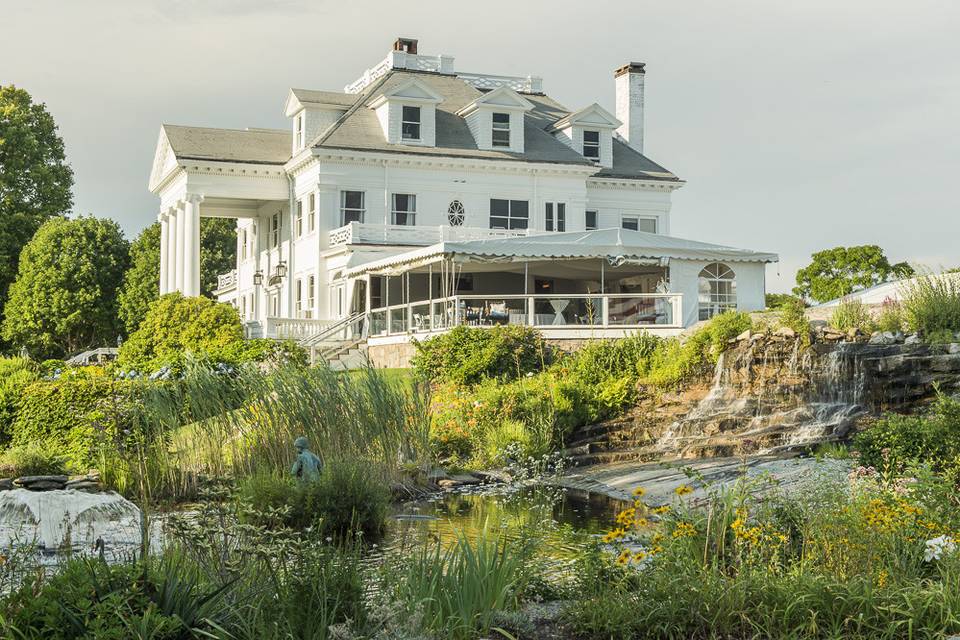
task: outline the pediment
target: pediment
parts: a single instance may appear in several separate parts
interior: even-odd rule
[[[420,80],[413,79],[378,94],[370,104],[370,108],[376,108],[389,100],[407,100],[416,102],[433,103],[439,103],[443,101],[442,97],[432,89]]]
[[[465,115],[482,107],[506,109],[512,109],[528,111],[535,107],[532,103],[514,90],[506,86],[502,86],[482,95],[461,109],[458,113],[461,115]]]
[[[550,127],[553,130],[561,130],[573,125],[614,129],[618,127],[622,124],[614,115],[596,103],[594,103],[559,120]]]
[[[170,143],[165,130],[161,127],[154,158],[148,187],[153,192],[170,172],[177,168],[178,165],[175,153]]]

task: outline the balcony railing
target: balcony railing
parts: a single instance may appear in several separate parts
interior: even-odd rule
[[[263,335],[270,338],[299,340],[309,338],[321,333],[336,321],[332,320],[326,320],[298,318],[267,317],[263,331]]]
[[[329,231],[329,246],[337,246],[351,244],[387,244],[424,246],[444,241],[459,241],[524,236],[532,234],[527,230],[489,229],[485,228],[454,226],[426,226],[369,224],[352,222],[344,226]]]
[[[369,336],[378,336],[437,331],[463,324],[475,326],[520,325],[549,329],[644,328],[678,328],[682,326],[682,294],[592,294],[552,295],[463,295],[378,308],[369,313]]]
[[[238,275],[237,270],[231,270],[233,271],[218,275],[217,290],[224,290],[237,287]]]

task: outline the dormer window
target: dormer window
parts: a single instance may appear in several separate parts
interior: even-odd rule
[[[493,147],[510,147],[510,113],[493,112],[492,117],[492,126],[491,139]]]
[[[305,144],[305,135],[304,122],[305,114],[302,110],[295,118],[295,138],[298,151],[299,150],[304,148]]]
[[[600,162],[600,132],[597,130],[583,130],[583,156],[598,163]]]
[[[402,124],[401,122],[402,138],[405,141],[421,141],[421,108],[416,106],[405,106],[402,107]]]

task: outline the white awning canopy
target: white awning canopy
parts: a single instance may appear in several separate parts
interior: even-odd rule
[[[483,264],[565,260],[606,259],[613,265],[634,264],[657,264],[665,266],[672,259],[736,262],[778,262],[778,254],[739,249],[645,232],[614,228],[577,232],[549,233],[527,236],[464,241],[446,241],[352,267],[347,272],[348,277],[368,274],[393,275],[443,260],[450,260],[457,263]]]

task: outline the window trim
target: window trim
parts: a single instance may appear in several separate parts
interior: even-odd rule
[[[585,211],[584,226],[586,230],[597,230],[599,227],[599,211],[595,209],[589,209]],[[593,220],[593,225],[590,224],[590,218],[592,214]]]
[[[345,226],[354,221],[362,224],[364,223],[366,207],[365,206],[365,191],[349,189],[342,189],[340,192],[340,227]],[[360,208],[346,206],[347,196],[348,193],[356,193],[360,194]],[[357,215],[358,220],[347,220],[347,211]]]
[[[279,212],[272,214],[269,224],[270,226],[269,230],[270,236],[270,248],[275,249],[279,247],[280,243],[280,238],[282,227],[282,217]]]
[[[659,233],[659,219],[654,216],[646,216],[635,214],[629,214],[625,215],[621,215],[621,228],[624,229],[656,234]],[[653,221],[653,231],[644,231],[640,229],[640,225],[641,221]],[[632,228],[625,226],[627,220],[635,221],[636,227]]]
[[[316,303],[315,294],[316,289],[315,284],[315,275],[310,274],[307,279],[308,283],[307,288],[307,303],[306,318],[312,318]]]
[[[422,142],[422,107],[415,105],[398,105],[401,107],[400,128],[400,138],[402,142]],[[407,124],[416,126],[417,137],[406,137],[405,126]],[[416,109],[417,121],[407,120],[406,109]]]
[[[566,219],[566,203],[562,202],[545,202],[545,230],[549,232],[566,232],[566,227],[565,223]]]
[[[303,199],[296,199],[295,224],[295,229],[296,237],[299,238],[303,237],[304,233],[303,218]]]
[[[416,194],[406,193],[391,193],[391,224],[395,226],[416,226],[417,200]],[[407,210],[399,210],[397,207],[397,196],[407,196],[407,200],[408,206],[412,205],[412,208]],[[402,223],[397,222],[397,218],[398,214],[402,214],[406,216],[406,222]]]
[[[494,229],[515,230],[520,229],[524,230],[529,229],[530,216],[529,215],[529,201],[498,198],[490,198],[490,205],[489,228]],[[494,202],[507,202],[507,208],[506,215],[498,215],[494,213]],[[524,216],[514,215],[514,206],[521,203],[523,204],[526,211]],[[494,218],[505,220],[505,226],[499,226],[494,224]],[[515,220],[517,224],[513,224]],[[522,220],[522,225],[519,224]]]
[[[589,129],[584,129],[581,136],[582,140],[582,152],[583,156],[599,164],[601,156],[601,135],[599,130]],[[597,138],[596,142],[587,142],[586,135],[589,133],[596,134]],[[587,153],[588,148],[596,152],[595,156]]]
[[[296,141],[298,150],[302,150],[305,146],[305,111],[301,111],[296,115],[295,129]]]
[[[498,148],[511,148],[512,126],[512,120],[510,112],[495,112],[491,112],[491,147]],[[503,141],[498,142],[496,133],[506,133],[506,142],[504,145]],[[497,123],[497,116],[506,116],[506,122]]]
[[[735,311],[739,308],[738,303],[737,280],[736,273],[728,264],[720,262],[712,262],[703,267],[698,275],[698,320],[707,320],[715,316],[728,311]]]
[[[311,233],[315,231],[316,227],[316,192],[311,192],[308,197],[308,232]]]

